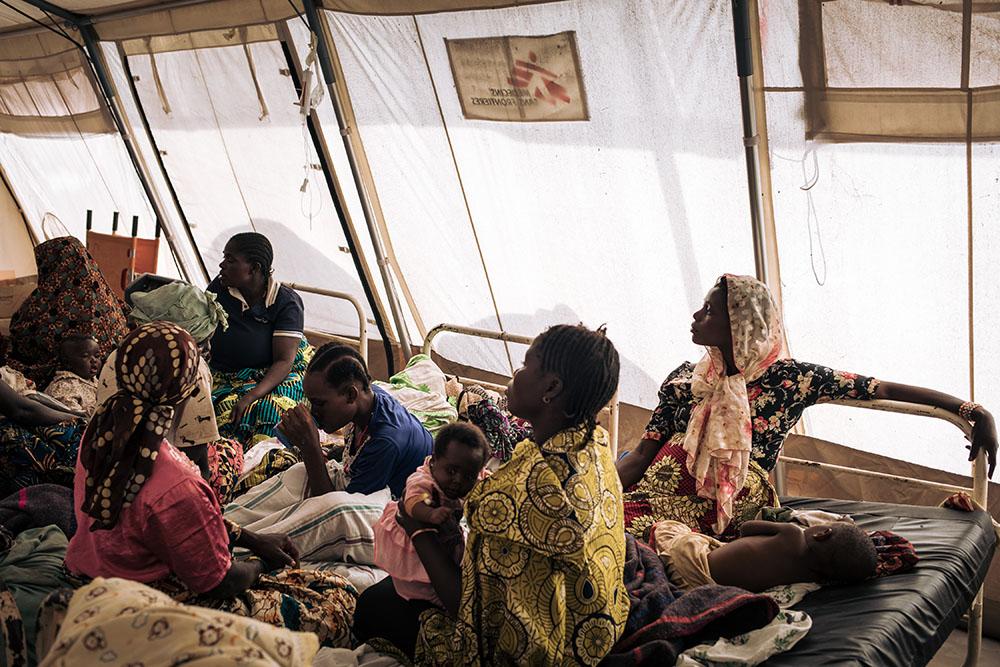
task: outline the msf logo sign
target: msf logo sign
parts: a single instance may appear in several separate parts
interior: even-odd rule
[[[516,89],[524,90],[541,102],[545,102],[554,107],[561,103],[568,104],[572,101],[566,89],[555,80],[559,77],[549,70],[537,65],[538,58],[534,51],[529,51],[528,55],[529,61],[517,59],[512,70],[512,76],[508,78],[508,83]]]

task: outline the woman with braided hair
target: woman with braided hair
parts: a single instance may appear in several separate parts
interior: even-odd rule
[[[498,664],[595,665],[605,657],[622,633],[630,605],[623,581],[625,551],[621,492],[606,431],[596,424],[597,413],[613,398],[619,379],[619,355],[603,331],[564,325],[551,327],[535,340],[507,388],[509,411],[534,425],[533,437],[518,443],[509,461],[475,487],[465,502],[469,531],[464,559],[460,567],[451,561],[439,530],[402,513],[397,518],[409,535],[444,609],[419,601],[405,601],[397,595],[389,578],[366,590],[358,602],[354,631],[359,640],[391,645],[414,658],[417,664]]]
[[[214,293],[228,316],[228,329],[217,329],[212,339],[212,357],[210,363],[214,376],[213,398],[221,436],[238,440],[247,449],[260,441],[271,437],[283,411],[295,406],[303,397],[302,380],[312,352],[304,337],[304,308],[299,295],[273,278],[273,249],[267,238],[255,231],[235,234],[225,246],[219,274],[206,289]]]
[[[81,442],[74,486],[74,507],[78,527],[66,551],[66,567],[74,574],[86,577],[116,577],[147,584],[183,603],[223,610],[294,630],[315,632],[323,645],[342,646],[349,644],[349,625],[355,602],[355,591],[347,581],[335,574],[285,568],[297,561],[298,553],[286,535],[252,533],[224,520],[216,496],[195,465],[172,444],[184,405],[198,390],[199,349],[191,335],[175,324],[159,321],[142,325],[127,336],[117,351],[115,372],[119,390],[99,406]],[[233,559],[231,547],[246,548],[255,555],[245,562]]]

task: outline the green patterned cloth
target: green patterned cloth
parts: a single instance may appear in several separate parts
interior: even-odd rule
[[[448,401],[445,387],[446,377],[440,369],[427,355],[419,354],[411,358],[404,369],[390,378],[388,382],[377,381],[373,383],[386,391],[418,419],[433,436],[445,426],[457,420],[457,409]]]
[[[161,320],[172,322],[188,331],[196,341],[200,343],[211,338],[221,323],[224,331],[228,327],[227,314],[217,300],[215,294],[207,292],[187,283],[174,282],[148,292],[133,294],[131,318],[140,324]]]
[[[253,402],[238,424],[233,424],[231,418],[232,411],[239,399],[254,388],[269,369],[246,368],[235,372],[213,372],[213,387],[212,398],[219,426],[219,432],[222,437],[235,439],[243,445],[244,451],[261,441],[275,436],[275,428],[284,411],[297,405],[303,398],[303,380],[306,369],[316,351],[303,339],[300,343],[289,375],[265,397]]]

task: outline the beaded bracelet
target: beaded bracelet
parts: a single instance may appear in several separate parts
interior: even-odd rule
[[[973,414],[976,410],[983,407],[979,404],[971,401],[967,401],[960,406],[958,413],[960,417],[969,421],[974,421]]]

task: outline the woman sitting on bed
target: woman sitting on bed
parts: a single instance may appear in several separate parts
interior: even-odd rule
[[[243,526],[269,531],[280,522],[280,530],[291,534],[302,556],[309,560],[343,560],[347,556],[342,549],[351,549],[349,556],[354,562],[373,563],[373,528],[390,496],[400,497],[407,479],[433,451],[433,438],[420,422],[386,391],[372,384],[366,365],[357,351],[347,345],[329,344],[320,348],[311,362],[304,380],[307,402],[285,412],[279,427],[292,447],[299,451],[302,462],[258,485],[226,507],[227,518]],[[345,429],[345,448],[341,462],[329,460],[321,445],[317,425],[329,433]],[[364,508],[365,518],[354,512],[352,526],[362,531],[352,545],[342,538],[347,511],[334,511],[339,507]]]
[[[259,441],[272,437],[281,412],[294,406],[303,397],[302,378],[312,350],[304,338],[304,311],[301,299],[296,292],[275,280],[272,275],[273,249],[267,237],[254,232],[235,234],[226,244],[219,274],[206,289],[214,294],[228,316],[228,329],[217,329],[212,339],[211,369],[214,373],[213,399],[222,437],[237,439],[247,450]]]
[[[100,406],[81,442],[74,487],[74,505],[78,528],[69,544],[65,564],[72,573],[89,577],[117,577],[148,584],[184,603],[217,608],[295,630],[315,632],[322,643],[343,647],[349,643],[349,625],[355,604],[353,588],[336,574],[282,569],[296,562],[298,555],[286,535],[258,535],[225,522],[214,493],[191,461],[174,446],[179,413],[198,389],[199,352],[195,341],[183,328],[165,321],[143,325],[128,335],[116,354],[115,370],[118,390]],[[258,557],[246,562],[235,561],[230,554],[231,545],[247,548]],[[274,577],[264,573],[279,570]]]
[[[704,533],[733,537],[742,522],[753,518],[763,506],[775,504],[776,495],[766,476],[775,467],[784,438],[809,405],[839,399],[871,400],[885,399],[940,407],[974,423],[971,461],[981,449],[987,452],[990,476],[995,468],[997,439],[993,416],[983,407],[934,390],[887,382],[785,358],[780,314],[766,286],[752,277],[723,275],[709,292],[702,308],[693,315],[692,340],[708,349],[696,366],[686,362],[669,374],[659,392],[660,401],[638,446],[618,462],[617,468],[625,493],[625,529],[642,538],[653,524],[662,520],[678,520]]]
[[[469,531],[465,554],[460,566],[451,561],[446,537],[438,527],[401,514],[399,520],[408,535],[445,610],[424,602],[402,600],[389,578],[366,590],[359,600],[354,630],[360,641],[382,638],[416,659],[416,664],[520,664],[543,665],[599,664],[623,632],[630,602],[623,583],[625,552],[620,486],[614,474],[614,463],[606,431],[596,424],[596,416],[616,392],[619,375],[619,355],[602,331],[563,325],[551,328],[535,339],[507,391],[510,412],[533,423],[534,436],[519,443],[509,461],[471,490],[465,508]]]

